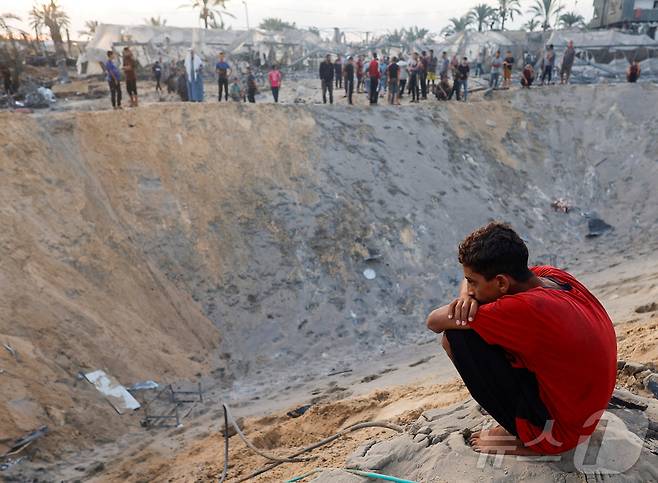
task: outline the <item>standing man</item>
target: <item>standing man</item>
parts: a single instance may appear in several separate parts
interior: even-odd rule
[[[353,104],[354,81],[355,73],[355,66],[354,61],[352,56],[350,56],[347,63],[344,68],[345,86],[349,106]]]
[[[551,43],[547,48],[544,56],[543,63],[543,70],[541,78],[541,85],[545,85],[544,84],[547,78],[549,85],[551,83],[555,62],[555,58],[554,47]]]
[[[222,92],[224,92],[225,101],[228,101],[229,92],[229,84],[228,80],[231,73],[230,65],[226,61],[224,52],[220,52],[218,61],[216,64],[216,72],[218,80],[218,101],[221,102],[222,100]]]
[[[162,76],[162,65],[161,58],[157,61],[156,61],[152,68],[152,70],[156,83],[156,88],[155,86],[156,93],[162,94],[161,80]]]
[[[255,96],[257,92],[257,86],[255,77],[253,74],[251,67],[247,67],[247,98],[249,103],[255,103]]]
[[[319,71],[319,76],[321,80],[322,95],[323,99],[323,103],[326,104],[327,100],[326,94],[329,93],[329,98],[330,104],[333,104],[333,87],[334,71],[334,67],[331,62],[331,55],[327,53],[325,60],[320,64]]]
[[[275,103],[278,103],[279,92],[281,85],[282,75],[280,71],[279,72],[278,67],[275,63],[271,68],[271,69],[268,75],[268,79],[270,84],[273,97]]]
[[[203,102],[204,98],[203,71],[203,61],[192,47],[188,52],[184,63],[187,85],[188,101],[193,102]]]
[[[380,80],[378,89],[380,97],[384,97],[387,92],[387,86],[388,80],[387,71],[389,64],[389,57],[384,56],[382,60],[379,65],[380,76]]]
[[[478,54],[478,55],[475,72],[474,75],[476,77],[480,77],[483,73],[484,72],[483,68],[486,56],[486,48],[482,48]]]
[[[404,57],[401,53],[397,64],[399,68],[399,78],[398,101],[398,105],[403,96],[404,92],[408,79],[408,63],[404,59]]]
[[[0,64],[0,75],[2,76],[4,91],[8,98],[12,93],[12,85],[11,72],[9,66],[6,64]]]
[[[633,61],[627,70],[627,81],[630,83],[636,83],[640,77],[641,73],[641,68],[638,60],[633,60]]]
[[[369,84],[369,97],[371,105],[377,104],[378,98],[378,90],[380,75],[379,64],[377,54],[376,52],[373,52],[371,61],[368,66]]]
[[[130,98],[130,107],[138,107],[136,68],[136,61],[129,47],[125,47],[123,51],[123,67],[126,80],[126,86],[127,92]]]
[[[450,65],[450,61],[448,57],[447,52],[443,51],[445,52],[442,52],[442,56],[440,62],[440,69],[439,73],[440,77],[440,80],[446,80],[447,82],[449,71]]]
[[[337,89],[342,88],[342,83],[343,73],[342,75],[343,66],[340,54],[338,54],[336,60],[334,64],[334,68],[335,88]]]
[[[113,109],[122,109],[121,105],[122,95],[120,81],[120,71],[114,63],[115,56],[113,51],[107,51],[107,60],[105,64],[105,73],[106,71],[111,97],[111,102]]]
[[[515,60],[510,50],[506,51],[506,56],[503,61],[503,78],[504,76],[503,87],[505,88],[509,88],[511,84],[512,72],[513,67]]]
[[[427,73],[429,64],[429,60],[426,52],[422,50],[420,61],[418,65],[418,70],[419,74],[418,76],[420,84],[422,99],[425,100],[427,99]]]
[[[502,66],[502,62],[500,50],[497,50],[491,62],[490,78],[489,83],[489,89],[497,89],[499,83]]]
[[[411,59],[408,64],[409,78],[409,88],[411,92],[412,97],[411,102],[415,103],[419,102],[419,95],[420,97],[418,82],[418,76],[419,64],[420,64],[417,52],[414,52]]]
[[[361,92],[362,92],[361,89],[363,85],[363,76],[364,64],[362,54],[357,57],[356,65],[357,87],[357,94]]]
[[[457,100],[460,100],[460,92],[463,87],[463,99],[465,103],[467,101],[468,89],[468,81],[470,70],[470,68],[467,57],[463,57],[461,64],[457,68],[457,74],[458,78],[457,85]]]
[[[428,71],[427,74],[428,87],[430,82],[432,86],[435,86],[437,77],[438,60],[434,54],[434,52],[431,48],[429,51]]]
[[[386,73],[388,83],[389,91],[388,98],[389,96],[389,103],[393,105],[400,105],[399,99],[397,97],[400,81],[400,68],[397,62],[397,58],[393,56],[391,63],[388,65]]]
[[[560,84],[569,84],[572,69],[575,59],[576,52],[575,50],[573,41],[569,40],[567,48],[564,53],[560,73],[561,80]]]
[[[428,329],[443,334],[442,345],[474,399],[500,425],[471,434],[470,443],[476,452],[500,455],[554,455],[566,452],[589,440],[609,402],[615,386],[617,371],[617,346],[613,324],[601,303],[583,284],[569,273],[551,266],[528,267],[528,249],[521,237],[508,225],[494,222],[473,232],[459,244],[458,258],[465,274],[459,294],[454,301],[433,311],[427,319]]]

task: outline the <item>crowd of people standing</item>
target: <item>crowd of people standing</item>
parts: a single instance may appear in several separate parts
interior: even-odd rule
[[[438,58],[432,49],[407,55],[389,56],[372,52],[369,57],[362,55],[346,56],[327,54],[319,66],[318,72],[323,103],[333,104],[335,91],[343,91],[349,105],[354,104],[354,94],[366,94],[372,106],[384,97],[389,104],[399,105],[405,94],[409,96],[411,104],[426,100],[430,94],[441,100],[468,100],[471,63],[467,57],[450,56],[444,50]],[[218,101],[256,102],[259,86],[256,76],[249,65],[237,67],[228,61],[221,51],[214,66],[218,90]],[[204,102],[204,74],[207,70],[202,59],[194,50],[190,48],[181,67],[168,76],[165,82],[170,92],[177,92],[183,101]],[[107,51],[107,60],[103,65],[108,81],[112,106],[116,109],[122,108],[121,71],[123,71],[131,107],[138,106],[137,77],[137,62],[129,47],[124,47],[121,69],[116,65],[114,52]],[[488,59],[484,49],[476,57],[474,77],[482,77],[488,64],[489,73],[488,89],[510,89],[517,60],[509,49],[503,54],[499,49]],[[519,78],[522,88],[530,88],[536,81],[543,85],[553,83],[557,65],[554,45],[547,45],[539,61],[527,53],[523,56]],[[559,72],[560,84],[569,84],[576,55],[574,44],[570,41],[563,53]],[[266,78],[274,103],[279,102],[279,95],[284,76],[277,65],[270,65]],[[162,81],[165,68],[161,59],[151,66],[157,93],[162,94]],[[633,61],[627,72],[627,81],[636,82],[640,75],[640,63]]]

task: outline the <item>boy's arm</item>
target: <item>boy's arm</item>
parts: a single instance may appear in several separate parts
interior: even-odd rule
[[[468,295],[468,288],[465,278],[461,284],[459,296],[449,304],[441,307],[431,312],[427,319],[426,323],[428,328],[436,333],[440,333],[445,330],[460,329],[471,329],[467,322],[472,322],[479,307],[478,301]]]

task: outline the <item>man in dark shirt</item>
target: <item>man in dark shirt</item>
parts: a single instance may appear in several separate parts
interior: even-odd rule
[[[503,61],[503,88],[509,88],[511,85],[512,71],[515,61],[511,51],[508,50],[506,53],[506,56]]]
[[[255,76],[254,76],[250,67],[247,67],[247,98],[249,103],[255,103],[255,96],[257,92],[257,86]]]
[[[0,73],[2,77],[3,81],[3,85],[5,93],[9,97],[12,92],[12,85],[11,72],[8,65],[2,64],[0,67]]]
[[[387,69],[387,77],[389,92],[389,103],[392,104],[399,105],[398,93],[400,78],[400,68],[397,63],[398,59],[394,56],[392,60]]]
[[[111,102],[114,109],[121,109],[122,95],[120,81],[120,71],[114,63],[114,51],[107,51],[107,60],[104,65],[111,96]]]
[[[160,60],[159,60],[157,61],[156,61],[152,68],[152,70],[156,83],[156,92],[162,93],[161,79],[162,75],[162,65]]]
[[[228,80],[231,73],[231,69],[229,65],[226,61],[224,52],[220,52],[218,61],[216,64],[216,71],[218,79],[218,98],[220,103],[222,99],[222,90],[224,93],[225,101],[228,101],[228,91],[229,89]]]
[[[354,82],[355,74],[355,68],[354,61],[352,56],[350,56],[347,63],[344,68],[345,86],[348,100],[348,104],[352,105],[353,103]]]
[[[319,71],[319,76],[321,80],[323,103],[326,104],[327,102],[327,91],[329,94],[329,98],[330,104],[333,104],[333,91],[334,67],[331,62],[331,55],[327,53],[325,60],[320,64]]]
[[[457,76],[456,83],[456,99],[460,101],[460,93],[463,87],[463,99],[465,103],[467,101],[468,87],[468,80],[470,69],[467,57],[463,57],[462,61],[456,69]]]
[[[429,65],[429,59],[427,55],[426,51],[422,51],[420,61],[418,67],[418,79],[420,84],[421,96],[423,100],[427,100],[427,73]]]
[[[338,55],[335,62],[334,63],[334,69],[335,87],[336,89],[341,88],[342,88],[342,76],[343,78],[342,72],[343,66],[342,62],[341,57],[342,56]]]

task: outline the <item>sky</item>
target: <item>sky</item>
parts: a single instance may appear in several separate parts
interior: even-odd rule
[[[458,2],[451,0],[378,0],[366,2],[351,0],[246,0],[246,10],[244,0],[227,0],[226,9],[236,18],[226,18],[226,24],[236,29],[246,29],[248,10],[249,24],[253,29],[265,17],[277,17],[304,27],[314,26],[320,28],[323,36],[329,36],[334,26],[357,35],[362,35],[366,32],[383,33],[397,28],[417,25],[438,33],[447,24],[450,17],[463,15],[473,6],[480,3],[487,3],[495,7],[496,0],[462,0]],[[72,21],[71,38],[78,38],[77,32],[83,29],[86,20],[97,20],[101,22],[133,25],[143,23],[146,18],[160,16],[168,21],[166,25],[188,27],[201,26],[197,14],[188,7],[179,8],[192,0],[59,0],[59,3],[68,14]],[[31,6],[47,0],[2,0],[0,11],[14,13],[26,19]],[[583,14],[588,21],[591,17],[593,0],[563,0],[567,10]],[[521,19],[516,20],[509,26],[518,27],[530,18],[527,14]],[[522,10],[526,11],[535,0],[521,0]]]

